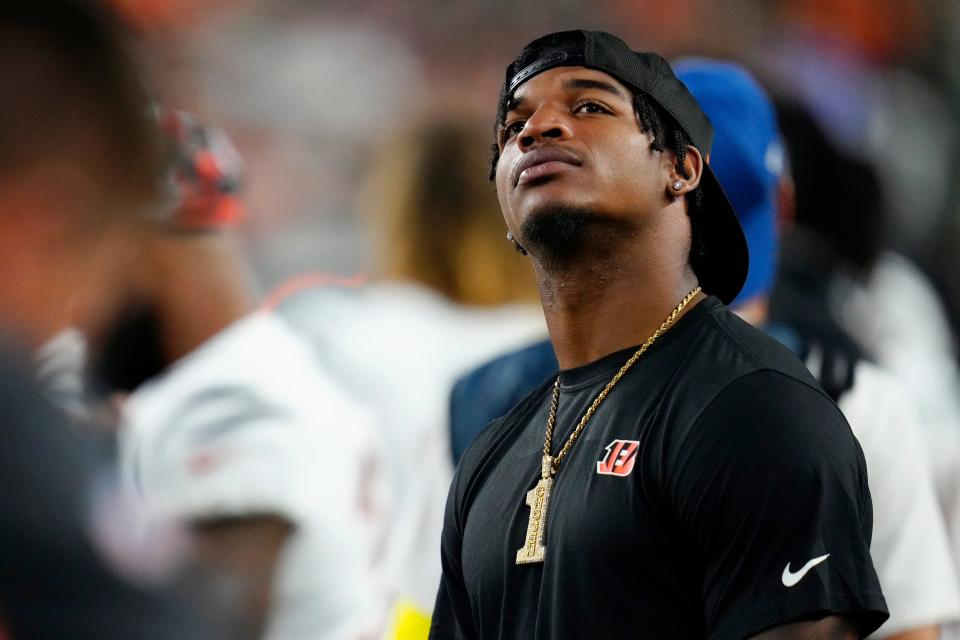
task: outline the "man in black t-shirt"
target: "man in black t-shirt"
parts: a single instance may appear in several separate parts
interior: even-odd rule
[[[493,172],[511,240],[531,256],[561,373],[484,431],[463,457],[450,491],[442,541],[443,574],[431,629],[431,638],[718,638],[855,638],[873,631],[886,618],[886,608],[869,555],[871,507],[862,452],[837,408],[789,351],[732,315],[723,305],[737,295],[747,270],[744,239],[731,207],[706,163],[713,131],[698,105],[659,55],[634,53],[609,33],[565,32],[535,40],[508,68],[499,108]]]

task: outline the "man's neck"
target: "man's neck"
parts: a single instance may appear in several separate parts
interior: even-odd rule
[[[687,294],[698,285],[690,268],[657,269],[627,268],[622,264],[582,265],[558,274],[548,274],[538,269],[538,276],[544,313],[554,348],[561,368],[567,369],[590,363],[611,353],[643,343],[650,337]],[[705,297],[701,292],[684,309],[684,314]]]

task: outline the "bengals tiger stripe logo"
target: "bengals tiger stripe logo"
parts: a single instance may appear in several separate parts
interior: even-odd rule
[[[605,447],[606,454],[603,459],[597,462],[597,473],[601,475],[628,476],[633,470],[640,441],[616,439]]]

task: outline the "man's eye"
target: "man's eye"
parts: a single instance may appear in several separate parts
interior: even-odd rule
[[[593,102],[585,102],[578,105],[575,109],[575,113],[589,113],[594,114],[605,113],[609,113],[609,110],[597,103]]]
[[[517,135],[518,135],[525,125],[525,121],[519,120],[511,122],[504,126],[501,131],[501,141],[504,142]]]

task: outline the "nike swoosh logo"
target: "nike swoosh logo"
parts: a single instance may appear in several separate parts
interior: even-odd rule
[[[782,574],[782,582],[784,586],[791,587],[795,585],[813,568],[827,559],[830,554],[825,555],[813,558],[806,563],[798,572],[790,572],[790,563],[787,564]]]

